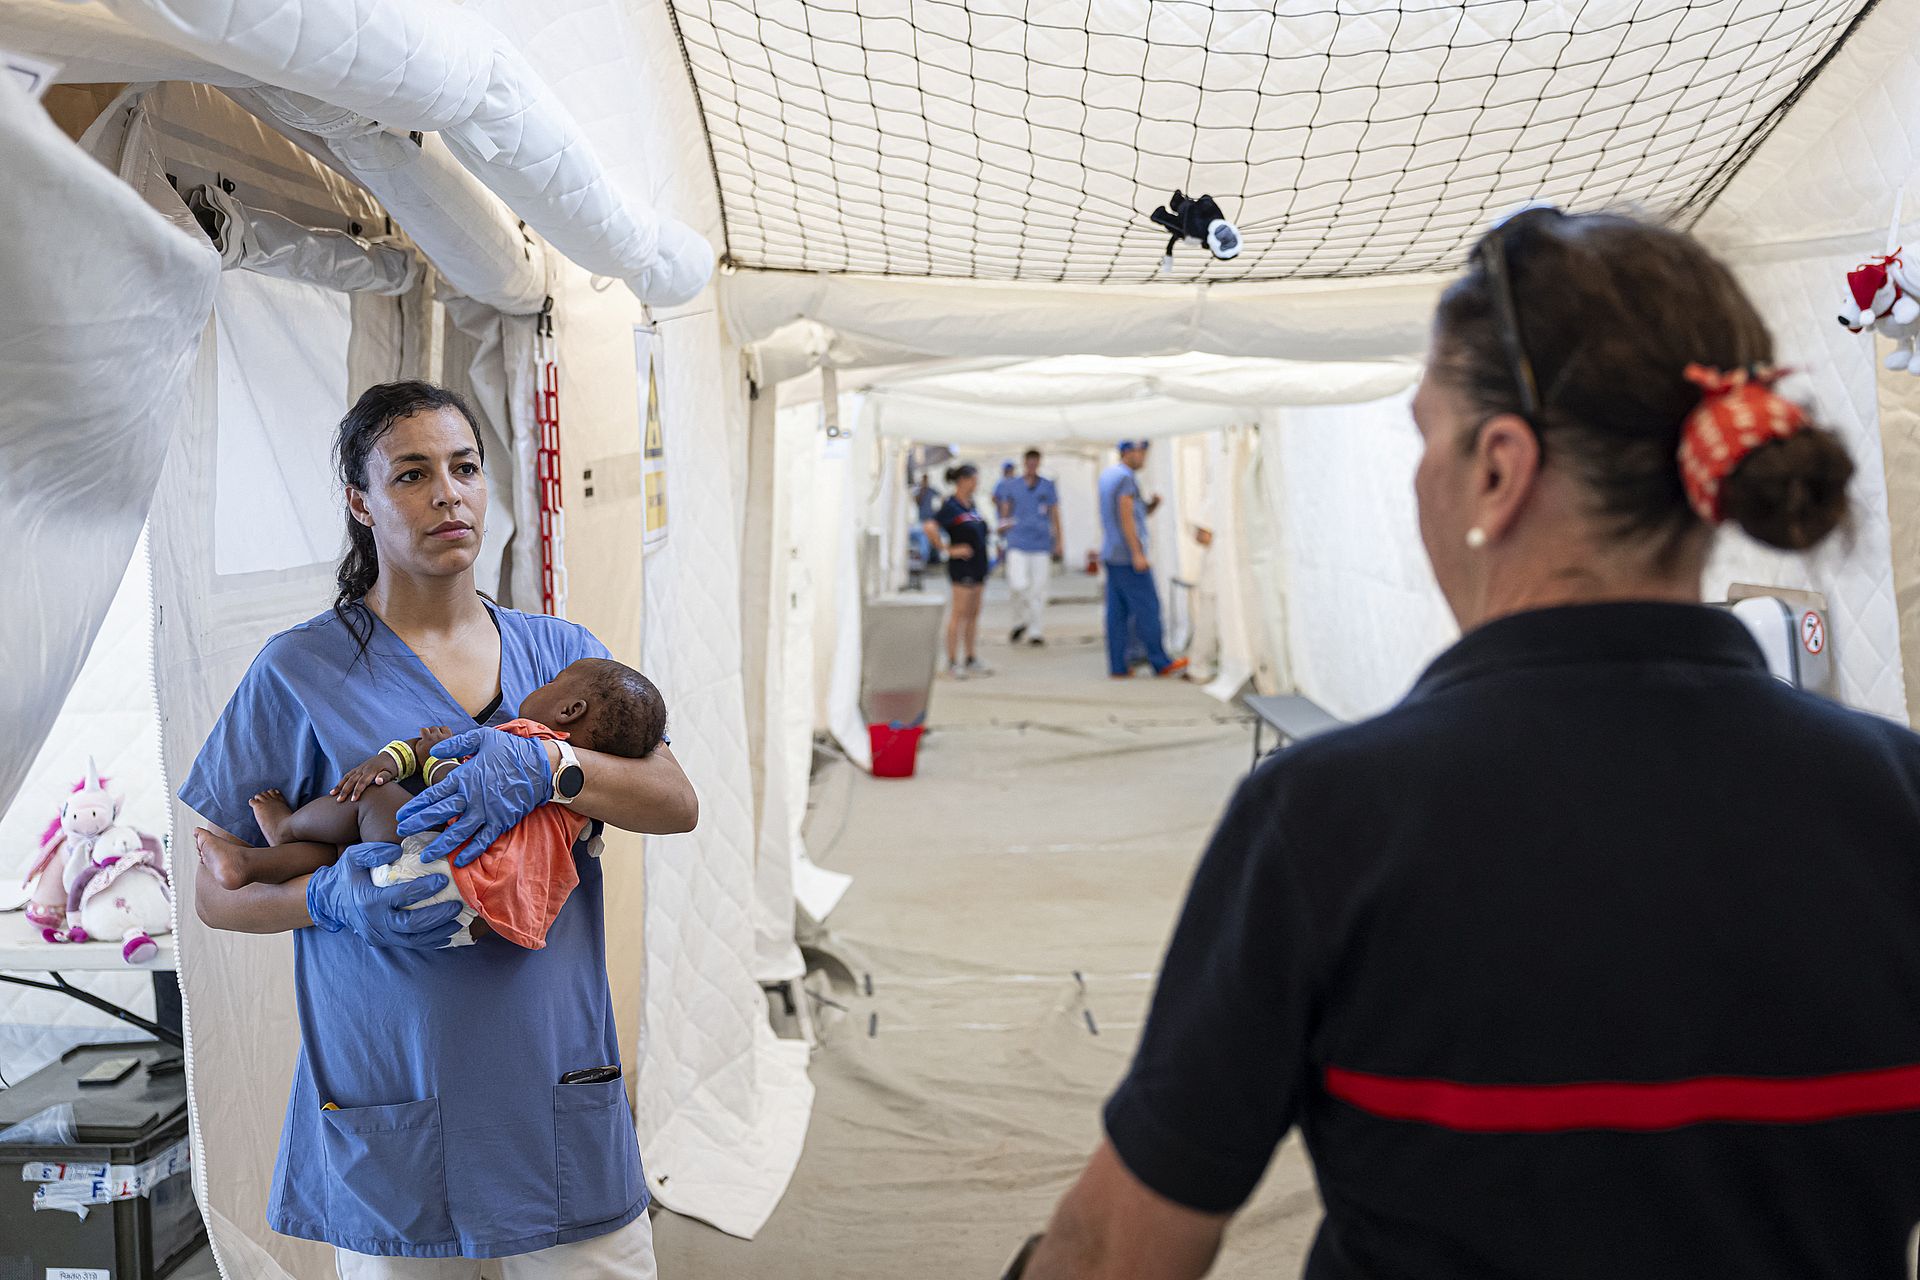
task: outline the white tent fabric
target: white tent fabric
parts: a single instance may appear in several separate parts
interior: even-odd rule
[[[961,372],[928,371],[875,378],[866,398],[866,422],[887,436],[972,444],[1030,437],[1037,440],[1111,443],[1125,438],[1152,438],[1213,430],[1252,420],[1263,405],[1342,404],[1370,401],[1406,388],[1418,377],[1419,366],[1411,360],[1319,364],[1191,354],[1171,357],[1062,357]]]
[[[122,178],[73,146],[10,77],[0,81],[0,156],[10,251],[0,257],[0,295],[9,299],[0,320],[0,386],[9,408],[0,430],[0,543],[10,550],[0,593],[9,603],[3,624],[11,677],[0,689],[0,709],[17,741],[36,745],[44,738],[83,663],[140,535],[219,273],[218,259],[206,244],[181,233],[142,198],[169,202],[178,217],[186,213],[150,162],[144,138],[136,136],[110,154]],[[0,803],[12,799],[31,761],[30,751],[0,755]]]
[[[402,248],[371,244],[357,237],[328,229],[309,229],[284,216],[263,210],[250,210],[234,196],[217,187],[201,187],[189,196],[188,207],[211,223],[211,239],[225,270],[241,269],[345,292],[365,292],[392,295],[406,293],[419,281],[419,261]]]
[[[1081,288],[894,280],[848,275],[767,273],[742,270],[720,277],[720,297],[736,339],[744,345],[765,340],[798,321],[814,321],[849,339],[883,349],[946,357],[1081,355],[1175,355],[1189,351],[1307,361],[1377,361],[1419,356],[1425,347],[1433,305],[1445,280],[1433,277],[1262,285]]]
[[[924,396],[991,406],[1075,406],[1087,403],[1158,399],[1243,408],[1290,404],[1346,404],[1381,398],[1410,386],[1418,377],[1420,365],[1413,360],[1327,364],[1226,357],[1191,352],[1175,356],[1129,358],[1073,356],[1003,364],[989,369],[913,373],[877,377],[869,384],[876,391],[906,390]]]
[[[217,447],[214,451],[214,572],[224,575],[305,567],[335,560],[341,548],[341,520],[335,497],[324,408],[344,402],[349,387],[348,356],[352,322],[347,296],[311,284],[242,272],[226,274],[215,310]]]
[[[558,249],[589,269],[624,280],[643,301],[674,306],[697,296],[712,273],[712,251],[690,227],[628,202],[614,189],[563,106],[553,101],[522,58],[487,23],[452,4],[426,0],[370,5],[341,0],[302,3],[296,23],[275,0],[176,0],[114,0],[107,6],[126,27],[255,84],[271,86],[334,108],[323,128],[314,111],[304,122],[332,138],[362,137],[387,129],[437,131],[455,157]]]
[[[739,548],[730,453],[711,438],[726,431],[712,398],[700,392],[720,380],[713,349],[698,342],[700,330],[718,327],[710,314],[662,325],[669,343],[666,438],[670,533],[648,560],[645,578],[644,666],[668,698],[676,754],[700,787],[702,815],[695,832],[648,842],[646,1019],[638,1061],[638,1119],[650,1187],[662,1205],[696,1215],[733,1234],[751,1238],[777,1205],[800,1155],[812,1099],[805,1042],[776,1039],[755,976],[757,953],[754,918],[756,844],[741,665]]]

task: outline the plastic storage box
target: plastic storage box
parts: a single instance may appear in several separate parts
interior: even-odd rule
[[[73,1105],[75,1143],[0,1143],[0,1280],[62,1276],[82,1280],[157,1280],[168,1275],[207,1241],[184,1159],[164,1160],[188,1137],[187,1100],[181,1050],[152,1041],[82,1046],[0,1094],[0,1132],[63,1104]],[[158,1160],[179,1172],[150,1172],[144,1193],[88,1206],[85,1218],[63,1209],[33,1207],[36,1189],[56,1187],[72,1196],[94,1195],[83,1184],[91,1166],[110,1166],[123,1182],[127,1171]],[[82,1075],[115,1058],[137,1058],[137,1066],[112,1084],[81,1085]],[[22,1179],[25,1165],[62,1165],[69,1178],[63,1185]]]

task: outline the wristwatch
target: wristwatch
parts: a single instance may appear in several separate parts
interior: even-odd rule
[[[584,773],[574,750],[565,740],[552,739],[561,760],[553,775],[553,802],[564,805],[571,805],[584,787]]]

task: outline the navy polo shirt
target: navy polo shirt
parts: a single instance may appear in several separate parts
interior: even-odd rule
[[[1230,1212],[1248,1197],[1282,1137],[1300,1125],[1326,1210],[1305,1274],[1312,1280],[1487,1280],[1494,1277],[1900,1277],[1920,1209],[1920,736],[1774,682],[1739,622],[1700,605],[1622,604],[1539,610],[1486,624],[1438,659],[1401,704],[1377,719],[1297,745],[1264,764],[1240,787],[1195,875],[1132,1069],[1106,1107],[1106,1131],[1131,1172],[1163,1196],[1203,1211]]]

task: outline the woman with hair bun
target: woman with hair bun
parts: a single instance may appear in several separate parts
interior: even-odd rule
[[[1846,521],[1852,464],[1839,440],[1777,391],[1772,338],[1728,270],[1688,235],[1628,218],[1532,208],[1486,234],[1440,304],[1413,414],[1426,445],[1415,483],[1422,543],[1463,635],[1385,715],[1295,746],[1259,767],[1234,798],[1192,883],[1134,1064],[1104,1110],[1106,1140],[1026,1261],[1027,1278],[1201,1276],[1279,1143],[1297,1124],[1313,1161],[1324,1217],[1305,1268],[1307,1277],[1905,1277],[1920,1212],[1920,736],[1774,681],[1740,622],[1699,602],[1714,527],[1726,522],[1779,549],[1809,549]]]

